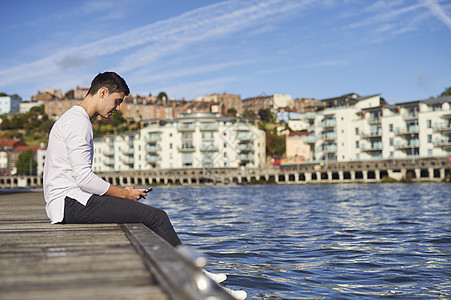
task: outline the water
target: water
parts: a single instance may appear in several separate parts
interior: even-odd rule
[[[208,270],[228,273],[227,288],[247,290],[250,299],[361,299],[386,298],[411,299],[451,298],[451,200],[449,184],[352,184],[346,185],[278,185],[215,187],[156,187],[144,202],[166,210],[183,242],[193,246],[206,254],[210,258]]]

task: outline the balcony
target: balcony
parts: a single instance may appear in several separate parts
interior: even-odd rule
[[[127,155],[133,155],[134,153],[134,149],[132,146],[131,148],[123,149],[120,151],[124,154]]]
[[[404,129],[396,128],[395,133],[398,135],[403,135],[418,134],[419,132],[419,127],[418,125],[414,125]]]
[[[161,161],[161,157],[159,156],[153,155],[149,155],[146,157],[147,161],[152,162],[156,162]]]
[[[241,144],[237,145],[237,149],[241,152],[240,153],[246,152],[250,152],[254,150],[252,145],[250,144]]]
[[[110,150],[106,150],[102,152],[104,156],[114,156],[114,149],[108,149]]]
[[[368,120],[369,124],[380,124],[381,122],[381,118],[377,117],[379,118],[374,117],[370,117]]]
[[[152,142],[154,142],[161,141],[161,137],[160,136],[155,134],[151,134],[151,135],[145,138],[144,140],[149,143]]]
[[[402,116],[404,120],[408,121],[409,120],[417,120],[418,118],[418,113],[414,112],[416,113],[406,113]]]
[[[378,131],[367,133],[362,132],[360,135],[361,138],[364,139],[368,139],[378,137],[382,137],[382,131],[380,131],[382,130]]]
[[[238,133],[236,138],[238,139],[236,140],[243,141],[253,141],[254,137],[249,134],[242,133]]]
[[[110,158],[112,159],[105,159],[103,160],[103,164],[107,166],[114,166],[114,159]]]
[[[196,150],[194,145],[191,143],[183,143],[181,147],[178,147],[178,150],[181,152],[194,152]]]
[[[327,145],[323,146],[323,152],[328,153],[334,153],[338,151],[338,147],[335,145]]]
[[[249,155],[239,154],[238,156],[237,154],[237,159],[243,161],[253,161],[254,159],[254,155]]]
[[[314,144],[317,140],[315,136],[311,135],[313,136],[306,136],[304,139],[304,143],[310,144]]]
[[[200,151],[205,152],[214,152],[218,151],[218,147],[212,144],[202,144],[200,147]]]
[[[418,148],[420,145],[420,141],[418,140],[412,140],[412,141],[405,143],[396,143],[395,145],[395,149],[402,150],[410,149],[414,148]]]
[[[434,144],[435,147],[438,147],[446,149],[451,149],[451,139],[447,139],[449,140],[437,141],[435,141]]]
[[[132,157],[127,157],[125,158],[121,158],[120,161],[125,164],[129,165],[133,165],[134,163],[134,158]]]
[[[312,112],[308,112],[304,114],[304,118],[307,119],[315,119],[316,113]]]
[[[324,139],[322,140],[328,141],[332,141],[337,139],[337,133],[335,132],[330,132],[323,134],[322,138]]]
[[[161,147],[159,146],[146,146],[145,149],[146,152],[149,153],[155,153],[159,151],[161,151]]]
[[[217,131],[219,127],[218,124],[200,124],[199,128],[200,128],[201,131]]]
[[[364,152],[365,152],[382,151],[383,147],[383,144],[381,143],[373,143],[368,147],[367,147],[364,145],[361,146],[361,151]]]
[[[434,132],[451,132],[451,123],[449,124],[445,124],[434,127]]]
[[[326,119],[323,124],[323,128],[332,128],[336,127],[337,123],[335,119]]]
[[[248,126],[244,125],[239,125],[236,129],[237,131],[241,131],[246,132],[250,131],[250,128]]]
[[[187,131],[195,131],[195,125],[190,123],[180,123],[177,127],[178,131],[186,132]]]

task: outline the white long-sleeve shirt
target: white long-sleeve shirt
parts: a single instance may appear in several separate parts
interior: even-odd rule
[[[67,111],[56,121],[51,130],[49,137],[49,141],[45,161],[43,181],[44,187],[44,195],[46,203],[46,212],[52,223],[57,223],[62,221],[64,217],[64,207],[65,197],[68,196],[85,205],[93,194],[102,195],[109,189],[110,184],[99,177],[92,171],[93,151],[93,135],[92,124],[86,111],[81,106],[75,105]]]

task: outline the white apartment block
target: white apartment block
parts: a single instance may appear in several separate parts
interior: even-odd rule
[[[443,156],[451,154],[451,97],[433,98],[426,100],[415,101],[393,105],[386,104],[384,100],[378,95],[363,97],[354,94],[350,94],[339,97],[322,100],[326,105],[326,109],[316,112],[309,112],[302,115],[302,120],[309,124],[309,136],[304,138],[304,143],[309,144],[311,148],[312,160],[324,160],[343,161],[398,158],[414,157]]]
[[[93,168],[95,172],[101,172],[131,170],[146,170],[156,168],[163,169],[196,168],[236,168],[242,166],[253,168],[264,166],[266,152],[265,135],[264,131],[260,130],[255,122],[249,119],[236,117],[223,117],[210,113],[195,113],[193,114],[186,114],[181,118],[170,120],[150,120],[142,122],[143,126],[139,131],[131,132],[115,135],[110,135],[94,141],[94,155]]]
[[[14,95],[12,96],[1,96],[0,99],[0,114],[18,113],[20,110],[21,97]]]

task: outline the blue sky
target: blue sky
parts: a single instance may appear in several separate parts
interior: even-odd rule
[[[402,102],[427,98],[438,95],[451,85],[451,1],[429,0],[342,0],[258,0],[215,1],[199,0],[143,0],[31,1],[19,0],[15,1],[2,1],[2,17],[0,21],[0,91],[10,94],[18,93],[25,101],[41,89],[56,88],[65,92],[78,86],[89,87],[90,82],[97,73],[110,70],[115,71],[125,78],[132,92],[144,95],[166,92],[170,98],[191,99],[201,95],[227,92],[241,95],[242,99],[259,95],[279,93],[300,97],[327,98],[353,92],[363,95],[379,94],[389,102]]]

